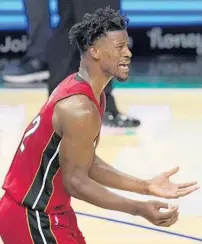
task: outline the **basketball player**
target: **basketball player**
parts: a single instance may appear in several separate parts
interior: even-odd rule
[[[128,76],[131,53],[128,48],[128,36],[126,31],[128,19],[109,7],[103,9],[99,9],[93,14],[86,14],[81,21],[72,27],[70,31],[70,38],[72,42],[76,42],[81,52],[80,68],[78,72],[67,77],[55,90],[32,122],[27,128],[12,163],[3,185],[5,192],[0,204],[0,234],[5,244],[41,244],[84,244],[85,241],[77,225],[76,217],[71,205],[71,196],[102,208],[128,213],[135,216],[140,215],[155,225],[169,227],[178,220],[178,209],[175,207],[165,212],[159,210],[162,208],[167,209],[168,205],[162,202],[154,201],[141,202],[125,198],[107,190],[104,186],[134,192],[169,198],[175,198],[184,196],[198,189],[195,182],[180,184],[175,184],[169,181],[169,177],[178,171],[178,168],[165,172],[151,180],[146,181],[121,173],[107,164],[95,154],[95,149],[98,144],[102,117],[105,106],[105,97],[103,90],[109,80],[115,77],[122,81],[126,80]]]

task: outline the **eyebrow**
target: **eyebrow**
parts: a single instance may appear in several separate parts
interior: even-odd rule
[[[119,41],[121,42],[117,42],[116,45],[122,45],[126,44],[126,42],[124,41]],[[127,43],[127,45],[129,44],[129,40]]]

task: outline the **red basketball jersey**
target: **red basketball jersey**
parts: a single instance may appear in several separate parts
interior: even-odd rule
[[[3,188],[14,200],[23,205],[34,210],[43,211],[47,213],[57,213],[69,209],[70,205],[71,196],[68,196],[63,187],[58,155],[61,138],[55,133],[52,123],[52,117],[55,105],[59,101],[70,96],[80,94],[85,95],[91,99],[97,107],[102,117],[105,106],[105,97],[103,92],[101,96],[101,105],[99,105],[88,82],[78,80],[78,75],[72,74],[65,79],[55,90],[48,100],[43,106],[38,114],[31,123],[30,123],[25,132],[22,140],[18,148],[4,182]]]

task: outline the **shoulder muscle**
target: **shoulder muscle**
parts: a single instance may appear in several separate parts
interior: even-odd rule
[[[59,134],[63,135],[65,134],[69,136],[80,137],[87,137],[93,141],[99,132],[101,124],[100,114],[95,105],[87,96],[83,95],[76,95],[65,99],[57,103],[54,110],[53,120],[53,124],[57,133],[59,130]]]

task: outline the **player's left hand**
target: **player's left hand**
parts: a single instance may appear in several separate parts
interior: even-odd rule
[[[179,167],[177,167],[165,172],[164,172],[159,175],[155,177],[150,181],[149,188],[149,195],[160,197],[164,198],[171,199],[182,197],[187,195],[199,189],[199,186],[197,186],[197,182],[195,181],[178,184],[171,182],[169,178],[173,175],[177,173],[179,171]]]

